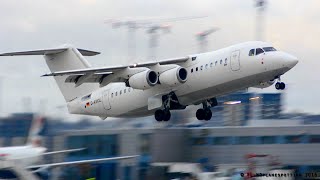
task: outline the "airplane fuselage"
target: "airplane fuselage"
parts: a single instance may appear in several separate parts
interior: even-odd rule
[[[205,100],[225,94],[250,87],[258,86],[266,82],[272,81],[290,70],[298,61],[295,57],[281,51],[268,51],[255,55],[249,55],[250,50],[258,48],[272,47],[272,44],[261,42],[249,42],[232,46],[215,51],[206,53],[191,55],[190,60],[182,66],[188,71],[188,77],[186,82],[175,87],[171,87],[160,84],[145,90],[134,89],[130,87],[126,87],[125,83],[112,83],[93,92],[90,95],[78,98],[68,103],[69,113],[93,115],[103,117],[132,117],[147,116],[153,114],[156,109],[148,110],[148,102],[150,97],[154,97],[158,95],[174,92],[178,99],[181,105],[186,106],[199,103]]]
[[[0,161],[3,160],[14,161],[18,164],[23,167],[26,167],[34,164],[40,161],[43,153],[46,151],[46,148],[41,147],[23,146],[17,146],[13,147],[1,147],[0,150]]]

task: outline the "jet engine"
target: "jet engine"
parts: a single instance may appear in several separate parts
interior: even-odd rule
[[[147,70],[142,72],[132,75],[127,82],[127,86],[131,87],[135,89],[139,89],[143,90],[151,88],[151,87],[156,85],[158,81],[158,77],[156,72],[151,70]]]
[[[182,67],[177,67],[172,69],[171,69],[164,72],[160,74],[159,79],[160,83],[163,84],[170,86],[174,86],[185,83],[187,80],[187,74],[188,74],[186,69]]]
[[[274,84],[275,80],[271,80],[264,82],[259,84],[259,85],[253,87],[256,88],[262,88],[260,89],[265,88],[266,88]]]

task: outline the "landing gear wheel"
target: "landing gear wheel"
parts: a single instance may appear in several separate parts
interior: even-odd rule
[[[156,120],[159,122],[163,120],[164,118],[164,111],[162,110],[156,110],[154,115]]]
[[[209,120],[212,118],[212,113],[211,109],[208,108],[204,110],[204,120],[208,121]]]
[[[198,120],[204,120],[205,116],[205,110],[203,109],[198,109],[196,112],[196,116]]]
[[[280,84],[278,81],[275,85],[275,87],[278,91],[279,90],[281,85]]]
[[[163,113],[164,111],[164,116],[163,120],[165,121],[169,121],[171,117],[171,114],[169,110],[164,110]]]
[[[285,88],[285,83],[281,82],[277,82],[275,85],[275,88],[278,90],[284,90]]]

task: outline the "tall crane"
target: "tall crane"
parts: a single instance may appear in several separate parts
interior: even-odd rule
[[[204,31],[198,32],[196,35],[196,37],[199,43],[199,53],[202,53],[207,51],[208,42],[207,37],[211,34],[219,30],[219,28],[217,28],[213,27],[213,28],[208,29]]]
[[[134,60],[135,58],[135,50],[136,44],[135,37],[135,33],[137,29],[145,29],[146,33],[150,35],[149,43],[150,53],[149,58],[154,59],[156,55],[156,49],[158,45],[159,34],[158,33],[160,30],[165,33],[169,33],[171,29],[171,25],[167,23],[170,23],[187,20],[202,18],[206,17],[208,16],[188,16],[186,17],[164,18],[144,18],[140,19],[134,18],[112,19],[105,20],[105,24],[111,24],[112,28],[117,28],[124,27],[128,28],[128,55],[130,60]]]
[[[256,40],[259,40],[264,41],[265,36],[264,32],[265,26],[264,28],[265,18],[265,14],[266,4],[266,0],[255,0],[255,6],[257,10],[256,19]]]

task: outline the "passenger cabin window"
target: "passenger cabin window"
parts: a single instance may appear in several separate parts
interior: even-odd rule
[[[116,91],[115,95],[117,96],[118,93]]]
[[[255,49],[251,49],[249,52],[249,56],[254,56],[255,54]]]
[[[200,70],[203,70],[203,65],[201,65]]]
[[[213,67],[213,62],[211,62],[210,65],[210,67]]]
[[[205,68],[207,69],[208,68],[208,64],[206,64]]]
[[[193,73],[193,67],[191,70],[191,73]]]
[[[126,93],[126,89],[124,89],[124,93]]]
[[[113,92],[111,95],[112,99],[113,97]]]
[[[222,64],[222,60],[220,60],[220,64]]]
[[[265,47],[262,49],[266,52],[273,51],[277,51],[275,48],[271,47]]]
[[[262,53],[264,53],[264,52],[261,48],[257,48],[256,51],[256,55],[258,55]]]
[[[198,67],[196,67],[196,71],[198,71]]]
[[[122,90],[120,90],[120,96],[122,94]]]

